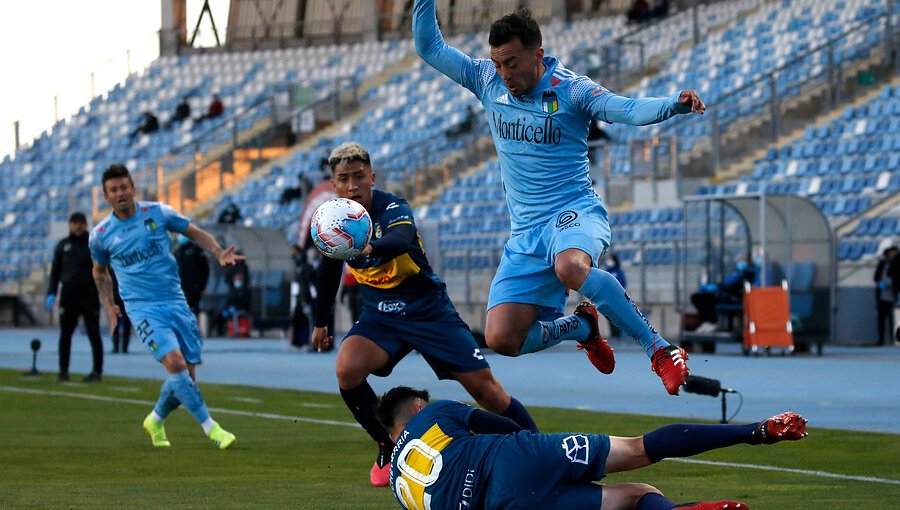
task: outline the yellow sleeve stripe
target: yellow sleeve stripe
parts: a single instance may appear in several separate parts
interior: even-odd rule
[[[394,226],[406,224],[412,225],[412,222],[407,220],[403,220],[401,221],[395,222],[388,225],[387,228],[390,228]]]

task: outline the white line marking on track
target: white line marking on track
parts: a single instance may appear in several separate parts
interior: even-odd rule
[[[887,479],[874,477],[846,475],[815,470],[808,470],[761,465],[700,460],[683,458],[668,458],[667,461],[714,466],[794,473],[817,477],[893,485],[900,485],[900,480]],[[0,386],[0,391],[38,395],[65,397],[106,402],[132,404],[146,406],[154,406],[154,401],[102,396],[70,392],[53,391],[7,386]],[[358,423],[313,418],[219,408],[210,408],[209,410],[217,413],[269,419],[307,423],[351,427],[359,427]]]

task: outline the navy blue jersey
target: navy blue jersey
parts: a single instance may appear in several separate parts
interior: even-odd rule
[[[495,455],[497,445],[512,435],[472,434],[467,423],[474,408],[458,401],[434,401],[427,405],[411,419],[399,436],[392,457],[390,483],[395,496],[405,509],[473,509],[481,508],[484,495],[484,482]]]
[[[425,255],[425,251],[417,232],[410,242],[406,251],[398,256],[388,259],[377,256],[357,257],[347,261],[351,273],[360,285],[364,308],[390,313],[395,313],[426,296],[440,296],[444,291],[445,285],[434,273]],[[401,225],[415,225],[412,211],[406,200],[396,195],[373,189],[372,201],[368,211],[373,222],[373,240],[380,238],[391,228]]]

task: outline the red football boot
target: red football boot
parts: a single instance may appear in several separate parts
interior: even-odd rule
[[[707,502],[695,503],[684,505],[679,505],[674,508],[681,510],[748,510],[749,508],[745,503],[734,501],[719,501],[717,502]]]
[[[653,355],[651,359],[651,368],[661,379],[668,393],[672,395],[678,395],[680,386],[684,384],[685,378],[690,372],[686,364],[689,355],[681,348],[671,345],[665,348],[657,350]]]
[[[807,420],[798,414],[793,412],[784,412],[760,423],[754,434],[760,444],[771,444],[786,440],[799,440],[808,435],[806,428]]]
[[[591,332],[588,338],[583,342],[579,342],[578,349],[584,351],[588,357],[589,361],[603,374],[610,374],[614,371],[615,365],[614,351],[609,344],[607,340],[602,337],[599,330],[599,315],[594,305],[587,301],[583,301],[576,308],[574,314],[588,321],[590,325]]]

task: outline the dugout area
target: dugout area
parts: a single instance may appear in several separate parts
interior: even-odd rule
[[[762,193],[740,195],[694,196],[684,197],[684,240],[676,263],[679,283],[676,293],[676,308],[687,319],[695,312],[690,296],[703,284],[722,282],[735,268],[739,259],[756,265],[756,286],[779,286],[783,280],[787,282],[795,345],[799,351],[810,350],[814,344],[821,356],[823,343],[835,340],[836,264],[834,235],[827,219],[813,202],[801,196]],[[719,316],[718,331],[699,333],[691,330],[692,320],[681,320],[681,340],[686,343],[698,343],[706,350],[713,350],[717,341],[742,341],[742,304],[721,303],[715,308]]]

